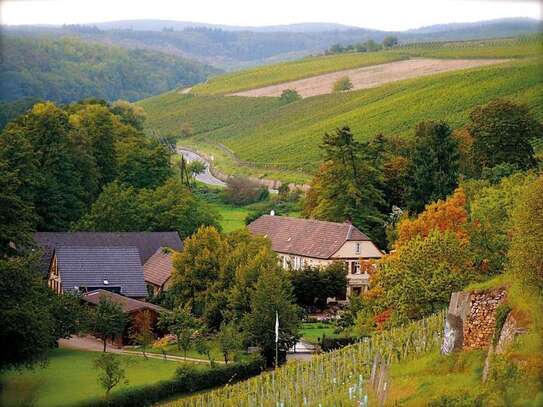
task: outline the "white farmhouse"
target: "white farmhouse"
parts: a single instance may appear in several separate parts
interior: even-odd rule
[[[383,254],[373,242],[363,233],[350,223],[339,223],[281,216],[265,215],[248,224],[249,231],[254,235],[260,235],[269,238],[272,243],[272,248],[280,257],[284,268],[300,269],[305,266],[325,266],[335,261],[345,262],[348,270],[347,281],[348,279],[347,295],[359,294],[367,288],[369,281],[369,275],[361,271],[360,262],[368,260],[381,258]]]

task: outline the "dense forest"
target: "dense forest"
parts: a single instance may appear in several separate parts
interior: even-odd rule
[[[194,59],[224,69],[229,70],[286,60],[291,60],[312,54],[319,54],[335,44],[345,46],[370,40],[381,42],[388,36],[396,36],[400,43],[468,40],[518,36],[541,31],[541,22],[533,19],[513,18],[462,24],[447,24],[430,26],[412,30],[392,32],[352,27],[336,27],[332,29],[326,25],[315,24],[268,27],[263,28],[215,26],[206,24],[168,21],[143,20],[136,22],[114,22],[92,25],[69,25],[53,27],[24,26],[20,27],[3,27],[7,32],[22,35],[51,34],[57,36],[77,36],[82,39],[129,48],[150,49]]]
[[[219,72],[214,68],[179,57],[149,50],[127,50],[122,48],[85,42],[75,38],[54,39],[45,37],[25,37],[3,36],[2,59],[0,63],[0,73],[2,80],[0,100],[11,101],[27,97],[33,97],[63,103],[67,103],[90,97],[112,101],[118,99],[135,100],[163,92],[176,87],[187,86],[204,80],[208,75]]]

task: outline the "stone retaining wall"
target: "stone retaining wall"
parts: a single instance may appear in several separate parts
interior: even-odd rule
[[[478,349],[487,348],[491,342],[494,334],[496,322],[496,310],[499,305],[504,302],[506,295],[504,288],[483,292],[473,292],[470,296],[470,311],[463,325],[463,349]]]
[[[452,351],[456,351],[472,349],[486,349],[491,343],[495,328],[496,318],[496,310],[499,305],[505,301],[507,291],[503,288],[493,289],[494,290],[467,292],[457,292],[452,294],[448,311],[444,344],[442,348],[442,353],[448,353]]]

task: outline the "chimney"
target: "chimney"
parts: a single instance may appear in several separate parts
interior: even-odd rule
[[[275,211],[272,209],[270,212],[270,216],[275,216]]]

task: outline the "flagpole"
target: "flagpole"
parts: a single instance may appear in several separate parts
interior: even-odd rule
[[[278,366],[278,349],[279,329],[279,325],[278,314],[276,310],[276,318],[275,331],[276,335],[275,340],[275,368],[279,367]]]

